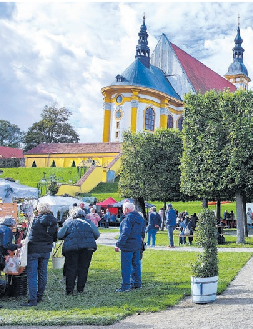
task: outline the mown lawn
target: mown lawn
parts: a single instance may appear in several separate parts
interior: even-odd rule
[[[59,282],[62,276],[62,270],[52,270],[50,260],[48,274],[48,284],[43,302],[33,308],[23,308],[18,305],[28,299],[23,296],[18,298],[2,297],[1,303],[4,307],[1,311],[1,325],[41,325],[79,325],[83,324],[100,325],[108,325],[137,312],[158,312],[176,304],[185,296],[189,296],[191,292],[190,286],[191,264],[197,257],[198,253],[192,252],[173,252],[154,250],[145,250],[142,262],[142,273],[143,289],[126,293],[115,293],[115,289],[119,287],[121,279],[120,272],[120,254],[114,252],[114,248],[99,245],[93,257],[88,279],[84,294],[76,296],[65,296],[65,285]],[[252,255],[251,253],[233,253],[227,252],[219,254],[219,275],[218,294],[224,290]]]

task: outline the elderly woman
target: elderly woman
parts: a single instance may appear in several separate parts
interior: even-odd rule
[[[93,208],[91,208],[90,213],[89,212],[86,216],[86,218],[94,223],[96,227],[98,227],[98,223],[101,219],[99,215],[96,212],[95,214],[95,209]]]
[[[38,212],[38,216],[34,217],[28,239],[27,271],[27,278],[28,282],[29,294],[30,300],[26,303],[20,305],[23,306],[36,306],[38,302],[41,302],[46,287],[47,279],[47,270],[48,262],[50,257],[50,253],[52,250],[53,242],[57,241],[57,221],[51,212],[50,205],[46,203],[39,203],[37,207]]]
[[[85,214],[81,209],[75,208],[70,211],[70,217],[68,221],[58,232],[58,239],[62,239],[64,240],[62,252],[65,257],[66,283],[66,295],[72,295],[74,290],[76,277],[77,279],[77,292],[82,294],[86,283],[88,275],[88,271],[93,253],[97,249],[96,240],[100,235],[99,231],[95,225],[84,218]]]

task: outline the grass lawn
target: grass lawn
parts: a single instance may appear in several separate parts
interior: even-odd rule
[[[48,284],[43,302],[33,308],[23,308],[18,305],[22,302],[27,301],[27,297],[14,298],[2,296],[1,303],[4,307],[1,311],[1,320],[0,325],[41,325],[79,325],[83,324],[100,325],[108,325],[137,312],[156,312],[177,304],[183,297],[191,293],[190,283],[191,269],[191,263],[195,261],[198,253],[192,252],[171,252],[147,249],[144,253],[142,264],[142,273],[143,289],[126,293],[114,293],[115,289],[119,287],[121,282],[120,267],[120,253],[115,253],[112,247],[98,245],[98,250],[94,253],[84,294],[76,296],[65,296],[65,286],[59,282],[62,276],[62,270],[52,270],[50,260],[48,272]],[[251,253],[233,253],[227,252],[219,254],[219,275],[218,294],[224,290],[252,255]]]

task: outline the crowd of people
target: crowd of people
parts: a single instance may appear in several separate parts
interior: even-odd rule
[[[29,301],[20,306],[35,306],[42,301],[47,282],[47,268],[54,241],[63,240],[62,252],[65,257],[63,273],[67,295],[74,295],[75,285],[78,293],[83,293],[87,281],[88,273],[93,254],[97,249],[96,241],[99,237],[98,224],[101,218],[92,204],[86,209],[84,203],[74,204],[67,219],[58,227],[56,218],[54,217],[48,204],[39,203],[28,231],[27,279],[29,292]],[[120,221],[120,234],[115,248],[116,252],[121,252],[121,273],[122,279],[121,286],[115,292],[126,292],[132,289],[140,289],[142,284],[141,277],[141,261],[143,252],[145,248],[145,233],[147,233],[146,242],[148,247],[155,247],[157,231],[162,228],[163,222],[168,230],[169,248],[174,248],[173,232],[177,227],[180,232],[180,243],[185,244],[187,235],[189,244],[192,244],[192,236],[197,224],[198,218],[195,213],[189,216],[187,210],[180,213],[169,203],[165,212],[161,208],[158,213],[155,205],[150,208],[147,225],[142,213],[136,211],[134,203],[126,202],[123,206],[123,212]],[[21,243],[13,243],[13,237],[12,228],[15,224],[15,219],[8,217],[0,220],[0,255],[6,256],[8,252],[22,247]],[[111,215],[108,208],[103,216],[108,228]],[[252,212],[249,207],[247,215],[252,222]],[[227,220],[227,210],[223,217]],[[234,217],[230,217],[232,222]]]

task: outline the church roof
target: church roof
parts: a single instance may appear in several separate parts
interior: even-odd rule
[[[235,86],[224,78],[219,75],[199,61],[172,43],[170,43],[187,76],[189,80],[196,92],[204,93],[212,89],[219,90],[224,90],[224,88],[230,88],[231,92],[236,90]]]
[[[23,150],[21,149],[8,147],[0,146],[0,158],[23,158]]]
[[[26,152],[25,155],[42,154],[76,154],[97,153],[119,153],[120,151],[121,145],[119,142],[115,142],[109,143],[110,142],[106,143],[44,143],[40,144],[34,148]]]
[[[148,68],[142,64],[138,58],[122,73],[120,81],[113,82],[111,85],[124,85],[137,86],[149,88],[159,91],[168,95],[176,99],[181,100],[181,99],[174,89],[170,83],[166,78],[165,74],[157,67],[152,65]]]

